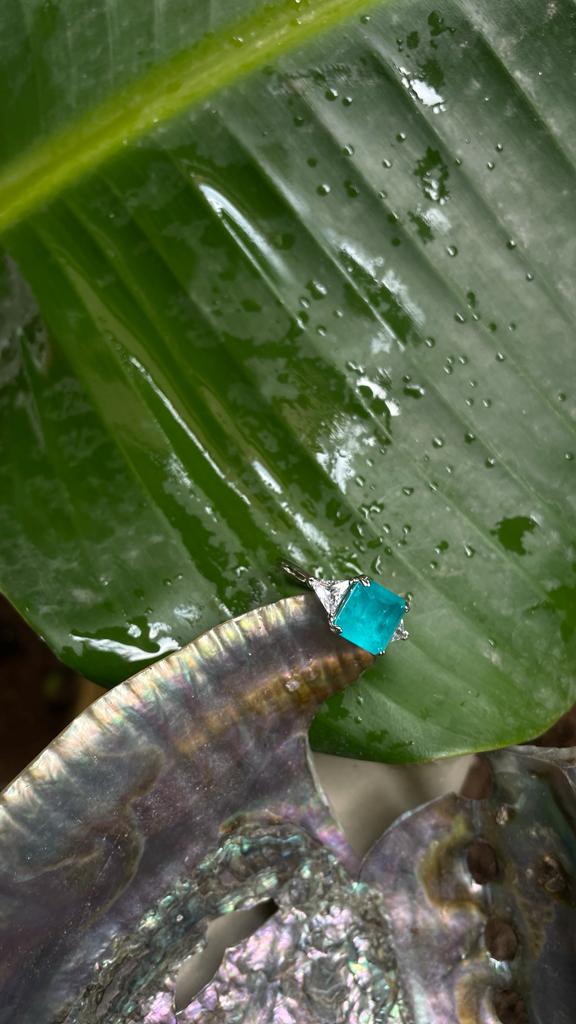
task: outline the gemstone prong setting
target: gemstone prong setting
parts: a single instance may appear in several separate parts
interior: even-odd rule
[[[329,627],[333,632],[349,642],[368,651],[374,655],[383,654],[390,642],[407,639],[409,634],[404,625],[403,616],[410,610],[411,598],[398,595],[364,575],[345,580],[321,580],[308,574],[302,569],[289,563],[283,563],[284,570],[314,591],[327,613]]]

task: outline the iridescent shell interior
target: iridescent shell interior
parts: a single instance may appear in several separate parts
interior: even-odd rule
[[[322,699],[353,682],[373,658],[329,631],[323,610],[313,595],[301,595],[255,611],[220,626],[106,694],[72,724],[3,794],[0,810],[0,1024],[172,1024],[196,1021],[232,1024],[495,1024],[515,998],[529,1021],[569,1022],[576,980],[571,961],[574,929],[573,753],[520,748],[492,754],[493,791],[483,802],[447,796],[399,819],[360,863],[333,815],[311,769],[306,729]],[[205,945],[207,925],[217,917],[265,903],[272,909],[257,929],[227,949],[213,976],[180,1007],[175,1002],[176,981],[184,961]],[[491,938],[498,921],[506,923],[517,942],[513,954],[503,959]],[[479,878],[470,854],[481,843],[492,854],[491,877]]]

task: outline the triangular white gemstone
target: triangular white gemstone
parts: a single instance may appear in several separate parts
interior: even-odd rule
[[[309,585],[327,612],[330,619],[334,617],[342,601],[352,586],[354,581],[345,580],[341,581],[310,579]]]

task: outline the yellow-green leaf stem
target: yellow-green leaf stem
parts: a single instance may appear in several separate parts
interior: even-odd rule
[[[178,53],[108,99],[95,109],[52,137],[42,142],[4,169],[0,175],[0,232],[3,232],[79,178],[93,170],[125,145],[191,106],[204,100],[241,77],[347,19],[370,5],[366,0],[281,0],[266,6],[253,15],[206,37],[188,50]]]

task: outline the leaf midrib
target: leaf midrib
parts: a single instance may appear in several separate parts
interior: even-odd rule
[[[167,59],[110,96],[95,108],[16,158],[0,174],[0,233],[14,226],[41,205],[53,199],[63,190],[110,158],[124,146],[251,72],[350,18],[373,4],[376,0],[275,0],[248,17],[231,24]]]

